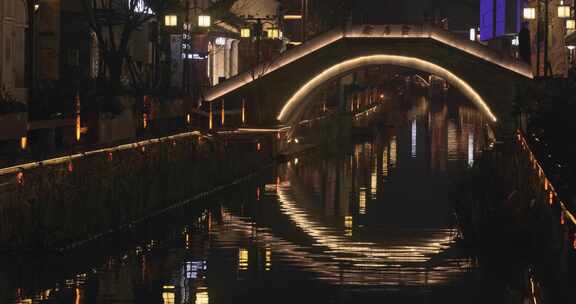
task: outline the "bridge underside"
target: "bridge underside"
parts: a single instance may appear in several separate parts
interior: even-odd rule
[[[276,60],[227,81],[209,91],[206,96],[206,101],[215,102],[225,101],[227,109],[239,108],[245,103],[248,115],[248,123],[282,124],[295,124],[307,107],[308,96],[324,84],[359,68],[374,65],[395,65],[422,71],[440,76],[456,87],[485,113],[494,123],[498,122],[499,128],[509,129],[513,128],[511,120],[512,101],[514,97],[518,82],[532,77],[529,67],[511,60],[499,57],[490,50],[476,43],[457,38],[446,32],[420,26],[359,26],[338,35],[333,32],[321,36],[302,47],[289,51]]]

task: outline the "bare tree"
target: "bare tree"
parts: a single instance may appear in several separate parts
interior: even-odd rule
[[[180,4],[180,0],[81,0],[87,20],[91,29],[95,34],[102,60],[99,72],[99,78],[103,78],[108,77],[112,86],[119,89],[121,81],[121,75],[126,63],[130,61],[129,51],[131,37],[135,31],[146,23],[159,16],[161,17],[168,7]],[[133,82],[135,81],[136,75],[131,71]]]
[[[264,97],[264,87],[261,79],[271,70],[281,56],[281,50],[270,43],[263,49],[260,42],[257,41],[255,49],[256,54],[253,59],[254,60],[249,71],[254,84],[253,98],[255,99],[257,117],[257,121],[260,125],[263,121]],[[274,40],[274,42],[279,41],[281,40]],[[262,53],[264,49],[265,53]]]

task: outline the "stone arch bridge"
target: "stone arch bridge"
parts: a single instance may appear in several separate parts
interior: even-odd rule
[[[427,25],[360,25],[342,29],[336,29],[319,36],[303,45],[288,51],[272,61],[264,63],[250,71],[238,75],[207,91],[203,99],[208,102],[217,103],[225,101],[226,111],[246,105],[248,116],[252,116],[253,100],[258,97],[261,101],[260,112],[266,122],[293,125],[299,121],[312,99],[308,97],[324,85],[356,69],[367,66],[387,64],[410,68],[439,76],[445,79],[453,86],[457,88],[488,116],[493,123],[510,130],[512,103],[519,81],[533,78],[530,66],[494,51],[480,44],[457,36],[447,31]]]

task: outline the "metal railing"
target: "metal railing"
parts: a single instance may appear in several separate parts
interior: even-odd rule
[[[552,205],[557,202],[559,204],[561,213],[560,216],[560,223],[563,225],[571,225],[572,231],[576,231],[576,218],[574,214],[561,199],[553,184],[551,183],[544,170],[543,167],[537,159],[535,154],[530,147],[526,139],[521,131],[517,131],[517,139],[521,146],[523,151],[527,154],[528,159],[532,168],[538,176],[543,188],[548,194],[548,201],[550,205]],[[576,235],[572,235],[573,239],[573,247],[576,251]]]
[[[44,166],[50,166],[66,164],[74,160],[79,159],[98,154],[112,153],[132,149],[140,149],[148,145],[157,144],[173,140],[189,137],[208,137],[197,131],[183,133],[162,137],[138,141],[132,143],[124,144],[106,148],[92,150],[70,154],[65,156],[47,159],[39,161],[25,163],[0,169],[0,176],[3,176],[13,174],[18,174],[24,171],[33,169]]]

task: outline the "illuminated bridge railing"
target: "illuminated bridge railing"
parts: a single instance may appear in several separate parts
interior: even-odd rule
[[[264,63],[246,72],[240,74],[212,88],[204,96],[205,101],[213,101],[276,70],[292,63],[312,53],[330,45],[342,39],[358,38],[387,39],[431,39],[469,54],[478,58],[502,67],[528,78],[534,78],[530,66],[511,57],[504,55],[478,43],[467,40],[440,28],[428,25],[358,25],[343,29],[333,30],[319,36],[299,46],[284,53],[279,57],[269,62]]]
[[[576,218],[574,214],[561,199],[555,188],[546,175],[542,166],[531,149],[526,139],[519,130],[517,133],[517,139],[522,149],[526,154],[526,156],[530,164],[530,168],[537,177],[544,192],[547,196],[548,204],[552,207],[557,206],[560,210],[560,224],[570,231],[570,241],[574,250],[576,250]]]

